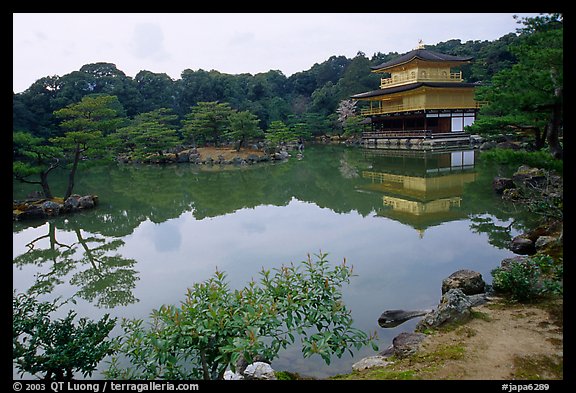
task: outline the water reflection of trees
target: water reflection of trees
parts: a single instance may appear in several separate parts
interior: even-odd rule
[[[283,163],[266,164],[223,170],[201,170],[198,166],[187,164],[159,166],[153,165],[127,165],[92,167],[89,174],[79,180],[78,189],[99,194],[100,205],[96,208],[73,217],[76,225],[84,231],[106,237],[121,238],[130,234],[144,221],[159,223],[190,213],[197,220],[229,214],[241,209],[252,208],[262,205],[287,206],[293,198],[341,213],[356,212],[362,216],[377,215],[387,217],[389,206],[383,205],[383,193],[367,187],[371,180],[360,175],[366,171],[414,177],[440,177],[443,173],[432,173],[435,166],[445,165],[446,157],[441,154],[431,154],[387,156],[363,149],[338,146],[314,146],[306,149],[303,160],[292,159]],[[495,223],[513,218],[512,229],[522,227],[526,215],[519,211],[507,211],[492,190],[491,182],[495,173],[488,166],[475,166],[466,170],[475,172],[473,181],[461,181],[456,189],[458,195],[443,195],[445,197],[458,196],[458,203],[451,208],[453,215],[444,217],[440,215],[422,223],[422,217],[415,221],[405,213],[390,217],[418,230],[424,227],[440,224],[445,220],[484,216],[482,223],[478,219],[471,224],[471,229],[479,233],[488,233],[491,244],[502,248],[508,235]],[[87,253],[97,259],[83,259],[82,263],[90,267],[92,276],[86,273],[84,279],[93,284],[84,283],[83,287],[103,285],[105,276],[115,286],[125,286],[130,280],[118,273],[130,270],[131,262],[111,259],[112,248],[103,256]],[[63,271],[51,277],[60,277],[66,274],[66,260],[72,252],[54,239],[48,250],[29,250],[27,258],[52,259],[53,269]],[[93,234],[89,243],[97,248],[96,252],[105,252],[105,246],[98,243]],[[79,236],[74,248],[84,247]],[[485,220],[489,216],[495,216],[493,224]],[[107,247],[121,247],[117,242],[112,242]],[[54,252],[58,252],[58,260],[54,261]]]
[[[79,287],[75,295],[88,301],[100,307],[111,308],[121,305],[127,305],[138,301],[132,293],[138,279],[137,273],[132,267],[136,264],[136,260],[125,258],[117,251],[125,242],[120,239],[109,239],[95,235],[84,235],[82,230],[74,224],[67,224],[73,228],[70,232],[75,234],[76,241],[68,244],[58,240],[58,235],[64,232],[58,230],[54,221],[46,223],[47,233],[32,240],[26,245],[29,250],[13,259],[13,264],[17,267],[34,264],[47,270],[37,272],[34,283],[27,291],[36,294],[52,292],[56,286],[62,284],[67,276],[72,275],[69,280],[70,284]],[[48,247],[42,247],[43,239],[48,239]]]

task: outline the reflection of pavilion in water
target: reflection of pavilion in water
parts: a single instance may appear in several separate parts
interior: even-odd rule
[[[476,174],[474,170],[475,160],[475,150],[408,151],[404,150],[376,149],[366,150],[366,155],[372,162],[372,170],[362,171],[362,177],[372,181],[361,188],[383,194],[383,204],[385,208],[379,211],[376,215],[387,217],[411,226],[417,230],[422,238],[425,228],[449,221],[465,218],[466,214],[460,208],[465,184],[476,180]]]

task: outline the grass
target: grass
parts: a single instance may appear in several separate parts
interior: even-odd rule
[[[400,359],[395,357],[390,358],[393,363],[385,367],[377,367],[360,371],[354,371],[349,374],[338,375],[330,378],[340,380],[410,380],[421,379],[427,373],[433,372],[436,370],[448,360],[458,360],[463,358],[465,354],[465,349],[463,345],[459,343],[441,346],[430,352],[420,352],[408,357]]]
[[[514,359],[514,368],[513,379],[530,380],[557,379],[563,379],[563,359],[557,356],[530,356],[524,357],[516,356]]]

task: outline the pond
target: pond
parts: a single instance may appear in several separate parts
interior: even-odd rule
[[[490,273],[503,259],[514,255],[506,247],[507,241],[522,229],[511,224],[520,213],[504,206],[491,187],[492,179],[502,168],[482,162],[480,152],[471,149],[427,151],[367,149],[332,145],[307,146],[302,159],[291,158],[285,162],[224,169],[178,164],[162,166],[130,165],[93,166],[79,170],[75,192],[82,195],[98,194],[100,203],[94,210],[44,221],[13,223],[13,288],[20,292],[42,287],[48,292],[42,299],[77,297],[75,308],[80,316],[98,319],[106,312],[116,317],[146,318],[152,310],[164,304],[177,304],[183,300],[187,288],[210,277],[217,269],[226,273],[232,287],[241,288],[263,268],[270,269],[305,260],[308,254],[327,253],[330,263],[339,264],[345,259],[356,275],[343,290],[345,304],[351,309],[356,327],[368,332],[377,332],[380,350],[387,348],[395,336],[404,331],[413,331],[417,318],[389,330],[378,327],[377,320],[382,311],[395,308],[418,309],[434,307],[441,298],[441,280],[459,269],[471,269],[480,272],[488,284],[492,281]],[[320,357],[304,358],[296,344],[281,353],[272,365],[277,370],[285,370],[319,378],[350,372],[353,363],[375,352],[369,347],[333,360],[328,367]],[[51,178],[53,191],[56,195],[65,189],[65,173],[56,173]],[[34,189],[20,183],[14,183],[14,199],[22,198]]]

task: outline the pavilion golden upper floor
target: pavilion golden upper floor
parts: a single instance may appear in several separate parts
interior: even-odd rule
[[[369,116],[418,111],[464,110],[475,113],[481,104],[474,99],[474,92],[475,84],[464,82],[461,71],[454,69],[471,61],[472,57],[453,56],[436,52],[419,47],[390,61],[371,67],[373,73],[382,74],[386,77],[381,78],[379,89],[350,96],[353,100],[368,101],[369,106],[361,109],[361,115]]]

